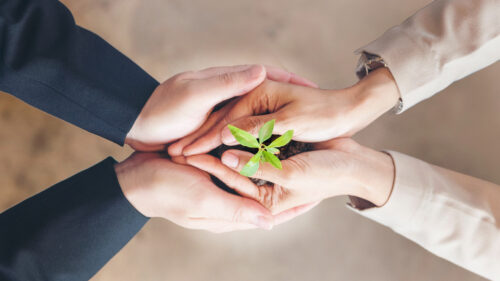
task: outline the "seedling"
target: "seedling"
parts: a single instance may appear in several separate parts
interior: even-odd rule
[[[264,124],[261,128],[260,127],[258,140],[250,133],[229,124],[228,127],[235,139],[242,145],[246,147],[259,149],[258,150],[249,161],[248,161],[240,172],[240,174],[249,177],[253,176],[257,172],[260,162],[268,162],[273,166],[279,169],[282,169],[282,165],[279,159],[276,155],[280,152],[278,148],[287,145],[291,140],[293,136],[293,130],[289,130],[281,136],[277,138],[268,145],[264,144],[264,142],[271,138],[274,127],[275,121],[274,119]]]

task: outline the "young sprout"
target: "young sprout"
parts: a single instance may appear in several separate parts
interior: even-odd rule
[[[279,151],[278,147],[284,146],[290,142],[293,136],[293,130],[289,130],[281,136],[277,138],[268,145],[264,144],[264,142],[271,138],[274,127],[275,121],[274,119],[264,124],[261,128],[260,127],[258,140],[251,134],[243,130],[229,124],[228,127],[235,138],[240,144],[246,147],[259,149],[254,156],[248,161],[240,172],[240,174],[249,177],[255,174],[258,170],[260,161],[264,162],[268,162],[273,166],[279,169],[283,169],[279,159],[276,155]]]

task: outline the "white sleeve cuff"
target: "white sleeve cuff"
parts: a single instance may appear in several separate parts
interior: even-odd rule
[[[427,178],[419,172],[426,170],[415,166],[416,165],[428,166],[428,164],[422,161],[400,153],[391,151],[387,151],[393,159],[395,166],[395,179],[393,189],[389,199],[385,205],[381,207],[375,207],[366,209],[361,211],[355,208],[349,207],[354,211],[381,224],[389,227],[396,231],[411,227],[414,220],[421,207],[422,203],[426,201],[426,197],[431,196],[431,190],[424,185],[415,185],[416,182],[421,182],[423,178]],[[409,170],[408,167],[414,167]]]

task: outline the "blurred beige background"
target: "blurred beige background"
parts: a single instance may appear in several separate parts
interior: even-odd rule
[[[399,23],[430,1],[364,0],[280,0],[268,1],[248,0],[192,1],[170,0],[64,0],[79,24],[97,33],[131,58],[160,81],[178,72],[211,66],[247,63],[262,63],[280,66],[309,78],[325,88],[345,87],[356,81],[353,70],[357,60],[354,50],[374,39],[388,28]],[[94,277],[93,281],[116,280],[126,281],[173,280],[179,281],[198,280],[288,280],[482,280],[481,278],[433,255],[387,229],[355,214],[345,208],[345,198],[328,199],[309,213],[271,231],[252,231],[217,235],[205,232],[185,230],[166,221],[152,219],[133,240]],[[429,101],[424,102],[399,116],[387,114],[357,136],[357,140],[369,146],[400,151],[439,165],[491,181],[500,183],[500,115],[497,111],[500,107],[500,64],[496,64],[453,85]],[[130,151],[69,125],[2,93],[0,97],[0,211],[5,209],[110,155],[122,160]]]

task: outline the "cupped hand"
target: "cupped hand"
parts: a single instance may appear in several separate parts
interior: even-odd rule
[[[226,126],[230,124],[247,131],[257,136],[260,127],[268,121],[275,119],[275,134],[282,134],[291,129],[295,130],[293,140],[308,142],[320,142],[339,137],[351,136],[366,126],[396,104],[399,94],[391,74],[386,70],[381,69],[373,72],[353,87],[340,90],[326,90],[266,80],[251,92],[213,114],[194,136],[189,136],[174,144],[175,151],[168,151],[172,155],[177,155],[181,150],[184,155],[193,155],[208,152],[223,143],[228,145],[238,144]]]
[[[241,65],[226,67],[214,67],[199,71],[185,72],[176,75],[159,85],[146,103],[127,136],[125,142],[136,150],[145,151],[157,151],[164,150],[166,144],[183,137],[195,131],[204,123],[211,112],[216,105],[231,98],[243,95],[255,88],[267,77],[279,81],[287,81],[308,85],[314,84],[289,72],[273,67],[266,67],[259,65]]]
[[[283,169],[279,170],[266,163],[261,164],[256,174],[252,177],[265,180],[274,183],[274,187],[269,185],[245,189],[244,195],[260,202],[275,214],[281,214],[292,211],[298,206],[313,205],[322,200],[330,197],[342,195],[351,195],[365,199],[379,206],[384,204],[388,198],[391,191],[394,175],[394,169],[391,157],[387,154],[364,147],[347,138],[341,138],[314,145],[316,150],[302,153],[281,161]],[[250,153],[237,150],[228,150],[221,156],[222,163],[218,159],[208,155],[194,155],[186,158],[187,163],[214,175],[220,179],[231,179],[233,184],[249,186],[252,182],[238,173],[252,156]],[[223,162],[226,166],[226,169],[219,168]]]
[[[207,230],[216,233],[260,227],[269,230],[273,225],[273,218],[267,209],[254,200],[231,194],[221,189],[213,184],[208,174],[192,166],[177,164],[159,154],[153,153],[135,153],[123,162],[116,164],[115,168],[119,183],[126,198],[139,212],[148,217],[158,217],[166,219],[186,228]],[[236,185],[231,179],[221,179],[229,186],[235,187],[238,192],[245,193],[255,193],[254,187],[249,185],[243,186]]]

